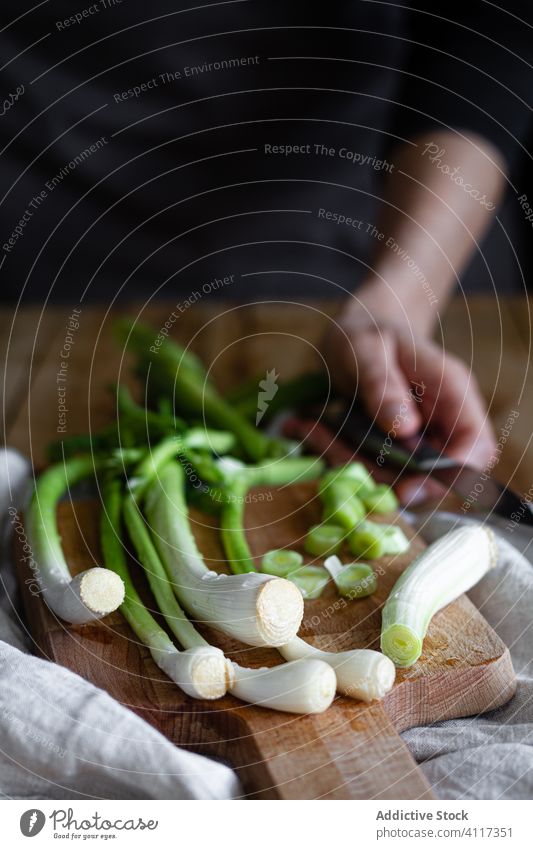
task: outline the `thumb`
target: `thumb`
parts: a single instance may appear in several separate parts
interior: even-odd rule
[[[396,436],[405,438],[417,432],[422,422],[417,405],[410,392],[410,385],[398,362],[397,338],[387,329],[369,328],[359,332],[353,342],[353,347],[357,366],[358,388],[358,395],[362,399],[367,411],[382,429],[386,431],[394,430]]]

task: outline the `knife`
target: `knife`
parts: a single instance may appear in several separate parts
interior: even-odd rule
[[[403,473],[423,474],[438,481],[461,498],[470,510],[497,514],[518,523],[533,525],[533,508],[529,499],[523,498],[511,489],[500,484],[487,473],[462,464],[440,453],[420,433],[407,439],[392,439],[373,422],[362,409],[353,405],[348,410],[325,421],[335,434],[357,447],[357,451],[376,461],[379,456],[384,458],[382,465],[397,468]]]

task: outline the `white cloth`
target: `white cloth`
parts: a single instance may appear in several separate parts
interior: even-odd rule
[[[499,553],[498,564],[467,594],[510,650],[518,681],[517,694],[503,707],[480,716],[440,722],[429,727],[415,728],[404,733],[403,737],[434,789],[435,794],[441,799],[531,799],[533,795],[533,582],[532,553],[533,529],[519,526],[512,532],[505,529],[505,521],[493,516],[490,523],[497,534]],[[447,514],[436,514],[432,517],[420,517],[417,521],[425,538],[431,542],[456,524],[457,517]]]
[[[28,799],[76,799],[81,798],[133,799],[231,799],[239,793],[239,784],[233,771],[224,765],[176,747],[149,725],[98,688],[64,668],[29,654],[30,642],[17,616],[17,587],[9,556],[11,525],[7,512],[10,504],[19,509],[24,502],[29,465],[17,452],[0,449],[0,515],[3,527],[2,536],[0,619],[0,794],[7,798]]]

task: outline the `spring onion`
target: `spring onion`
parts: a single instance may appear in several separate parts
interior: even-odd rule
[[[326,570],[320,567],[309,565],[311,566],[304,566],[288,575],[288,579],[298,587],[302,595],[305,600],[311,600],[319,598],[323,591],[329,580],[329,576]]]
[[[353,599],[362,598],[370,595],[376,591],[377,587],[377,578],[373,570],[368,564],[362,563],[355,563],[343,565],[337,556],[332,556],[327,558],[324,564],[326,569],[333,579],[340,595]]]
[[[150,487],[146,497],[146,513],[155,539],[155,543],[178,598],[191,615],[250,645],[261,646],[276,646],[284,643],[297,633],[303,614],[303,600],[297,588],[287,580],[263,574],[220,575],[208,570],[198,549],[190,527],[184,495],[184,472],[179,464],[171,461],[160,470],[157,483]]]
[[[155,662],[187,695],[195,698],[214,699],[224,695],[231,680],[231,673],[222,652],[208,644],[186,619],[175,600],[166,580],[166,576],[150,549],[150,541],[146,541],[146,528],[134,505],[130,500],[130,533],[134,538],[139,556],[148,556],[146,563],[152,582],[158,575],[164,579],[161,592],[165,600],[164,606],[169,624],[181,644],[187,647],[185,651],[179,651],[167,634],[159,625],[144,605],[133,584],[129,571],[121,538],[121,518],[123,506],[122,487],[118,479],[108,479],[103,486],[103,509],[101,519],[101,542],[105,564],[120,576],[126,588],[126,594],[120,610],[139,639],[148,647]]]
[[[337,691],[344,695],[367,702],[377,699],[381,699],[392,688],[395,678],[395,666],[389,658],[379,652],[367,649],[357,649],[339,652],[327,652],[314,647],[299,637],[295,637],[289,643],[277,649],[286,660],[293,660],[307,658],[314,658],[328,664],[335,672],[337,680]]]
[[[171,566],[168,574],[184,576],[173,584],[173,588],[186,605],[201,619],[216,615],[210,622],[225,632],[253,645],[273,644],[271,640],[280,640],[285,633],[296,632],[302,617],[301,600],[297,603],[292,589],[287,593],[288,582],[266,576],[244,575],[242,580],[236,576],[217,575],[207,570],[190,529],[183,492],[184,477],[181,466],[173,462],[161,469],[162,462],[169,453],[168,441],[155,449],[151,457],[136,470],[137,495],[151,489],[146,503],[152,502],[157,512],[157,498],[154,493],[164,498],[165,508],[169,508],[168,495],[173,495],[175,512],[171,524],[173,544],[163,545],[154,524],[154,536],[162,551],[170,554],[174,565],[176,550],[183,568],[180,572]],[[318,713],[328,708],[336,692],[336,680],[332,670],[320,661],[299,660],[269,669],[248,669],[227,660],[229,692],[247,702],[291,713]],[[155,549],[151,549],[141,537],[141,550],[149,568],[148,576],[157,601],[171,628],[185,646],[196,645],[195,629],[184,626],[184,615],[179,607],[176,615],[167,597],[169,581],[163,577]],[[125,503],[130,509],[130,532],[139,533],[142,527],[131,499]],[[251,615],[240,618],[239,607]],[[193,586],[193,592],[187,592],[186,585]],[[267,584],[258,585],[258,581],[264,578]],[[194,586],[198,593],[195,605]],[[160,485],[153,485],[156,476]]]
[[[261,563],[261,570],[266,573],[280,577],[287,577],[292,572],[299,568],[303,563],[303,557],[300,553],[293,550],[286,549],[270,550],[263,557]]]
[[[314,556],[324,556],[336,554],[341,548],[345,535],[344,529],[336,525],[328,524],[313,525],[309,530],[305,540],[304,547],[306,552]]]
[[[230,688],[231,693],[245,701],[261,706],[293,713],[320,713],[327,709],[332,703],[337,687],[337,681],[334,669],[320,658],[311,657],[307,659],[297,659],[271,668],[245,669],[237,664],[233,664],[234,680]]]
[[[446,534],[439,540],[431,545],[406,569],[393,587],[382,613],[381,647],[383,652],[399,667],[408,667],[416,662],[422,651],[424,638],[431,620],[435,613],[453,601],[473,586],[494,566],[496,558],[496,548],[492,532],[484,526],[459,528]]]
[[[83,624],[102,618],[118,608],[124,597],[124,584],[120,577],[110,570],[99,567],[90,568],[72,578],[64,556],[57,524],[56,510],[58,501],[70,487],[93,474],[95,470],[95,459],[90,456],[79,456],[50,467],[38,479],[26,516],[26,531],[33,559],[37,565],[35,575],[47,605],[59,617],[73,624]]]

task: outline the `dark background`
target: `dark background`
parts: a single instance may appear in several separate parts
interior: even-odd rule
[[[491,232],[459,282],[467,291],[523,291],[531,266],[531,224],[525,221],[516,195],[533,196],[530,164],[532,68],[531,2],[511,2],[501,11],[484,2],[402,4],[354,0],[332,3],[224,2],[192,10],[189,3],[117,1],[109,5],[66,1],[42,3],[38,8],[13,2],[2,2],[0,44],[3,59],[0,176],[0,244],[5,245],[31,201],[65,167],[68,173],[34,212],[11,250],[1,249],[0,298],[6,302],[103,300],[183,296],[206,281],[234,273],[236,284],[224,292],[232,297],[339,295],[356,287],[372,258],[373,240],[366,233],[319,219],[316,211],[322,207],[378,225],[385,173],[335,156],[265,156],[264,144],[323,144],[394,162],[396,145],[431,127],[478,133],[490,139],[507,157],[511,185]],[[184,67],[234,58],[259,56],[254,64],[184,77]],[[160,82],[139,96],[116,102],[115,95],[155,78]],[[103,135],[106,144],[70,171],[67,164]],[[158,75],[181,70],[182,78],[162,85]],[[57,23],[86,10],[81,22],[65,26]],[[6,109],[10,96],[23,85],[24,92]]]

